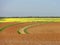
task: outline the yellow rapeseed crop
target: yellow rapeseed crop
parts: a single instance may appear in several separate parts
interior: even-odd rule
[[[4,19],[0,19],[0,22],[42,22],[40,21],[47,22],[60,22],[60,18],[2,18]]]

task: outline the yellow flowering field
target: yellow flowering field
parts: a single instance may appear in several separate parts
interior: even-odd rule
[[[0,18],[0,22],[42,22],[40,21],[45,22],[60,22],[60,18],[2,18],[1,20]]]

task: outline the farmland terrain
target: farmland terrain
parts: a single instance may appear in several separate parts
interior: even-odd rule
[[[38,21],[34,22],[36,21],[30,22],[26,20],[28,22],[5,22],[1,21],[0,24],[0,45],[60,45],[60,22],[43,22],[41,21],[42,22]]]

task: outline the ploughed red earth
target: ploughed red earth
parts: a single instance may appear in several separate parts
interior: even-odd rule
[[[2,23],[0,24],[0,30],[1,30],[1,28],[3,28],[3,30],[2,31],[0,31],[0,45],[60,45],[60,23],[38,23],[38,22],[14,23],[14,22],[6,22],[6,23]],[[24,29],[23,29],[24,27],[28,27],[26,30],[28,32],[28,34],[27,33],[26,34],[20,34],[17,31],[23,29],[24,32]],[[7,26],[8,24],[14,24],[15,25]],[[29,25],[33,25],[34,26],[28,27]],[[7,27],[3,28],[4,26],[7,26]],[[38,26],[37,24],[39,24]],[[35,24],[36,24],[36,25]]]

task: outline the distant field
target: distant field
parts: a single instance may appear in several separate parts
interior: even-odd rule
[[[2,18],[1,20],[0,18],[0,22],[60,22],[60,18]]]

